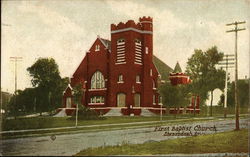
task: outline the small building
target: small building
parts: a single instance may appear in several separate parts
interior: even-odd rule
[[[191,78],[190,80],[189,76],[182,72],[182,70],[178,62],[177,63],[175,67],[173,72],[171,72],[169,78],[171,82],[171,84],[175,86],[179,84],[187,84],[191,83]]]
[[[172,85],[175,86],[182,85],[186,85],[192,82],[192,81],[188,75],[182,72],[182,70],[178,62],[177,61],[176,67],[175,65],[174,71],[169,74],[169,78]],[[199,113],[200,111],[200,99],[199,95],[197,95],[193,94],[190,101],[190,105],[186,107],[186,113]],[[184,109],[183,107],[179,108],[170,108],[170,110],[169,112],[174,114],[181,113],[183,113]],[[178,111],[179,109],[179,112]]]

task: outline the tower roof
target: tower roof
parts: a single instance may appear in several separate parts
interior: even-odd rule
[[[173,72],[176,73],[181,73],[182,71],[181,66],[180,68],[179,62],[177,62]]]

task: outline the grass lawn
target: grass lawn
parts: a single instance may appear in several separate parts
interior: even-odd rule
[[[55,130],[44,130],[24,132],[6,133],[2,136],[3,139],[18,138],[23,137],[36,136],[56,134],[70,134],[74,132],[91,132],[109,130],[122,129],[129,128],[134,127],[132,128],[147,127],[153,127],[157,125],[168,125],[173,123],[176,124],[183,124],[201,121],[214,120],[212,119],[196,119],[188,118],[182,119],[185,117],[178,117],[181,119],[174,119],[174,117],[165,117],[162,119],[165,120],[168,118],[168,121],[159,121],[159,117],[107,117],[107,119],[101,120],[82,120],[78,122],[78,126],[82,126],[100,124],[115,124],[110,126],[95,126],[89,127],[67,128],[63,128]],[[37,128],[42,128],[70,126],[75,126],[75,121],[70,120],[66,118],[44,117],[39,117],[35,118],[25,118],[13,120],[9,120],[8,127],[13,126],[15,129],[20,130],[20,128],[30,129]],[[126,124],[130,122],[148,122],[150,123],[130,124]],[[114,125],[118,123],[124,125]],[[154,121],[158,121],[157,123]]]
[[[211,153],[242,153],[240,152],[248,153],[248,129],[242,129],[239,131],[233,131],[227,132],[208,135],[204,135],[193,137],[182,138],[160,141],[162,142],[155,142],[140,144],[124,144],[120,146],[110,146],[95,148],[90,148],[83,150],[75,155],[77,156],[81,156],[90,155],[88,156],[96,155],[94,156],[103,155],[146,155],[169,154],[188,154]]]
[[[2,130],[4,131],[11,130],[17,130],[36,129],[48,128],[67,127],[71,127],[75,126],[75,120],[70,120],[69,117],[59,117],[43,116],[39,116],[41,117],[22,118],[3,120],[2,126]],[[93,120],[78,120],[78,126],[92,125],[105,124],[125,123],[136,122],[144,122],[157,121],[161,120],[159,116],[146,117],[140,116],[132,116],[134,117],[128,116],[121,116],[119,117],[106,117],[105,119]],[[193,115],[194,114],[187,114],[185,115],[176,115],[178,116],[172,115],[164,115],[162,119],[164,121],[172,120],[177,119],[187,119],[195,121]],[[201,117],[205,117],[207,116],[197,115],[196,114],[195,118]],[[241,115],[241,117],[245,117],[245,115]],[[223,115],[220,116],[223,117]],[[231,118],[226,118],[229,119]]]
[[[75,120],[69,120],[69,117],[60,117],[40,116],[42,117],[22,118],[13,119],[5,120],[3,122],[3,128],[2,128],[4,131],[9,130],[17,130],[36,129],[47,128],[66,127],[75,126]],[[121,116],[119,117],[106,117],[105,119],[95,120],[78,120],[78,126],[90,125],[103,124],[125,123],[133,122],[154,121],[159,121],[161,117],[157,116],[147,117],[139,116],[135,116],[131,117],[127,116]],[[170,115],[166,116],[163,116],[163,120],[168,120],[175,119],[175,115]],[[194,116],[192,115],[178,115],[177,118],[191,118]],[[199,115],[195,116],[198,117]]]

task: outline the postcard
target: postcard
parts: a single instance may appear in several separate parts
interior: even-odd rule
[[[250,1],[246,0],[142,0],[138,1],[128,0],[60,0],[31,0],[2,0],[1,5],[1,101],[0,152],[2,156],[205,156],[248,156],[249,152],[248,116],[249,106],[249,20]]]

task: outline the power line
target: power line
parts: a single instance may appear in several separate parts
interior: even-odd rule
[[[235,130],[239,130],[240,129],[239,124],[239,111],[238,94],[238,87],[237,83],[238,79],[238,69],[237,52],[237,45],[238,31],[242,31],[246,29],[244,28],[238,28],[239,23],[240,24],[244,24],[247,22],[243,21],[239,22],[235,21],[235,22],[227,24],[225,25],[228,26],[234,25],[235,27],[234,29],[226,31],[227,33],[234,32],[235,32],[235,112],[236,116],[235,121],[236,119],[235,126]]]
[[[220,62],[219,65],[224,65],[220,67],[227,69],[226,70],[225,81],[224,97],[224,118],[226,118],[227,112],[227,93],[228,77],[228,68],[236,68],[233,66],[228,66],[234,64],[234,62],[230,62],[230,63],[227,61],[231,61],[236,59],[231,57],[234,57],[234,55],[230,55],[226,54],[225,56],[224,54],[223,62]]]

